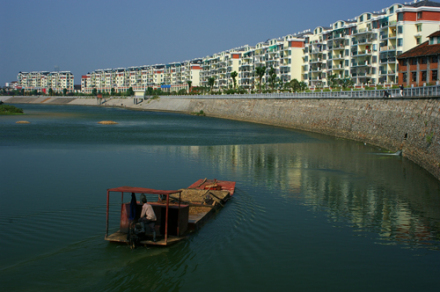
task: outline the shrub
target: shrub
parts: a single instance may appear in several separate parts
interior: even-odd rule
[[[1,104],[0,107],[0,114],[23,114],[23,110],[14,106],[10,105]]]

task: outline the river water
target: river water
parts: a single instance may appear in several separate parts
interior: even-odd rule
[[[168,113],[133,111],[113,108],[37,105],[18,105],[25,110],[26,116],[0,116],[0,291],[267,291],[271,290],[304,291],[438,291],[440,283],[440,183],[427,172],[404,158],[387,154],[380,148],[322,135],[250,123]],[[121,186],[136,186],[160,189],[177,189],[186,187],[201,178],[237,181],[235,197],[201,229],[179,244],[164,248],[151,247],[132,250],[127,246],[104,242],[105,224],[106,189]],[[111,228],[117,230],[119,195],[111,207]],[[114,120],[118,125],[99,125],[100,120]],[[19,120],[27,120],[31,124],[15,124]]]

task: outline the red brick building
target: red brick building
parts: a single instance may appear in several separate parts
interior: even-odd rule
[[[439,75],[440,65],[439,61],[440,55],[440,30],[428,36],[429,40],[412,49],[409,50],[397,57],[399,64],[398,83],[407,86],[416,86],[435,85],[439,80]]]

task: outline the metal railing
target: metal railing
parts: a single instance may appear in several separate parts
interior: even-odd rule
[[[357,89],[350,91],[332,91],[316,90],[313,92],[285,93],[248,94],[218,95],[184,95],[180,96],[176,95],[165,96],[161,96],[161,98],[177,98],[214,99],[306,99],[322,98],[337,99],[345,98],[350,99],[381,99],[385,97],[385,91],[389,94],[391,98],[440,98],[440,85],[436,85],[434,86],[429,86],[408,88],[404,88],[403,93],[403,97],[400,93],[400,89],[379,89],[373,90]]]

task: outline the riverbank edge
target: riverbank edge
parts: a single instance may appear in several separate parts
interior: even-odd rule
[[[227,99],[219,97],[214,98],[164,97],[144,101],[135,105],[133,98],[108,98],[101,106],[95,98],[37,97],[3,97],[0,99],[7,103],[58,104],[121,107],[136,110],[174,112],[189,114],[203,111],[206,116],[264,124],[314,132],[362,142],[377,146],[394,151],[401,150],[403,156],[409,159],[425,169],[440,181],[440,99],[436,98],[412,99],[274,99],[261,99],[241,98]]]

